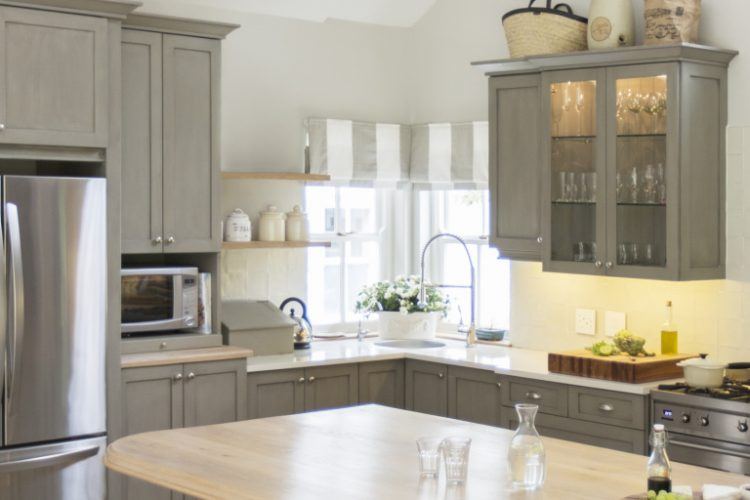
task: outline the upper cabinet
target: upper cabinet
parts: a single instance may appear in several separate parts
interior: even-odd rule
[[[218,252],[221,245],[219,203],[219,120],[220,42],[217,38],[225,35],[237,26],[149,16],[131,16],[125,24],[138,29],[124,29],[122,39],[123,146],[122,189],[123,206],[127,206],[122,215],[122,250],[127,254],[162,253]],[[173,33],[181,31],[200,34],[203,29],[205,36],[187,36]]]
[[[3,48],[0,52],[0,144],[15,144],[49,146],[106,147],[108,135],[108,23],[104,18],[8,7],[0,7],[0,40]]]
[[[717,279],[725,276],[725,138],[727,98],[726,69],[735,52],[693,46],[637,47],[637,48],[533,58],[520,61],[485,63],[490,75],[490,192],[493,205],[492,242],[508,259],[542,260],[544,271],[670,280]]]

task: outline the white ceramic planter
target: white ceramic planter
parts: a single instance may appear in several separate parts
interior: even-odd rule
[[[380,312],[378,315],[378,331],[380,338],[388,340],[421,339],[431,339],[435,337],[438,322],[442,314],[437,312],[402,314],[399,312]]]

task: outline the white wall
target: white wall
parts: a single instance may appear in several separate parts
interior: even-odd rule
[[[628,313],[628,326],[657,346],[659,325],[664,321],[664,302],[670,299],[675,303],[675,319],[680,327],[682,348],[686,351],[707,351],[729,360],[750,358],[750,197],[750,129],[731,129],[727,180],[728,280],[694,283],[674,283],[542,273],[540,263],[513,263],[511,267],[511,334],[515,345],[543,349],[569,349],[592,343],[591,337],[575,335],[573,320],[576,307],[593,308],[599,312],[598,337],[603,335],[603,314],[606,309]],[[413,30],[411,43],[417,71],[412,80],[412,119],[418,122],[463,120],[487,118],[486,80],[478,70],[467,66],[467,61],[509,57],[500,23],[501,15],[523,2],[512,0],[473,0],[469,2],[439,0]],[[704,8],[701,38],[704,44],[740,50],[750,50],[750,32],[741,21],[750,15],[750,3],[745,0],[703,1]],[[750,55],[741,53],[730,66],[729,124],[750,124]],[[586,13],[588,1],[569,1],[576,12]],[[642,25],[642,1],[634,1],[640,32]]]

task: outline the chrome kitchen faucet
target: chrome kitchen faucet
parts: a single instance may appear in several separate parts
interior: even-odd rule
[[[465,241],[458,236],[450,233],[439,233],[431,238],[425,245],[422,250],[421,257],[421,272],[419,301],[417,307],[422,310],[426,308],[425,295],[425,261],[426,253],[431,244],[438,239],[444,237],[451,238],[459,242],[464,248],[469,263],[471,276],[469,285],[428,284],[427,286],[434,288],[469,288],[471,292],[470,319],[470,326],[466,333],[466,347],[474,347],[477,341],[476,334],[475,311],[475,268],[469,250]]]

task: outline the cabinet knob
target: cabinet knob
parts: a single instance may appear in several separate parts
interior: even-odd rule
[[[157,237],[153,238],[152,243],[153,245],[157,245],[161,244],[163,240],[162,237],[163,236],[155,236]]]
[[[159,348],[162,349],[166,348],[167,346],[167,342],[164,342],[164,341],[160,343]]]
[[[174,381],[178,381],[182,380],[183,376],[182,373],[178,373],[173,376]]]
[[[497,382],[496,384],[498,388],[502,388],[502,384],[501,382]]]
[[[195,374],[193,372],[189,372],[191,373],[188,373],[187,378],[189,380],[193,380],[195,378]]]
[[[529,399],[536,400],[540,400],[542,397],[539,393],[535,392],[527,392],[526,394],[526,398]]]
[[[4,129],[6,128],[4,123],[0,123],[0,131],[6,130]]]
[[[739,421],[737,427],[738,431],[743,433],[748,431],[748,424],[747,420],[743,420],[745,421]]]
[[[176,241],[175,240],[174,236],[170,236],[166,239],[166,243],[168,244],[172,244]]]
[[[614,406],[610,404],[606,403],[604,403],[599,406],[599,410],[605,412],[610,412],[614,411]]]
[[[541,236],[540,235],[537,239],[537,243],[542,244],[543,242],[543,237]]]
[[[311,375],[308,379],[309,384],[310,383],[313,383],[316,379],[316,377],[312,376]]]
[[[305,382],[305,378],[304,377],[300,377],[297,382],[301,384]]]
[[[611,261],[607,261],[605,264],[605,268],[608,270],[611,270],[613,267],[613,263]]]
[[[444,378],[444,374],[445,373],[441,372],[439,374],[438,372],[438,376],[440,379]]]
[[[594,265],[597,269],[601,269],[603,265],[602,261],[598,260],[596,261],[595,261]]]

